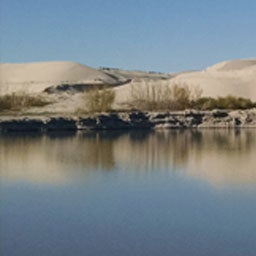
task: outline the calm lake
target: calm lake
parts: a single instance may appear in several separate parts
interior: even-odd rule
[[[79,255],[94,256],[181,256],[256,256],[256,130],[239,130],[170,131],[94,132],[72,134],[68,133],[40,135],[34,134],[18,134],[0,135],[0,256],[27,256],[32,255],[41,256],[75,256]]]

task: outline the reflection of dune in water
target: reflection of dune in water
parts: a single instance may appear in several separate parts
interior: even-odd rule
[[[0,147],[0,162],[1,176],[5,178],[10,179],[23,180],[31,182],[36,183],[62,184],[68,182],[69,178],[70,178],[66,170],[66,166],[62,163],[61,159],[57,160],[55,155],[56,149],[55,143],[48,143],[48,139],[45,137],[32,137],[28,136],[24,137],[13,137],[1,138]]]
[[[243,130],[239,131],[231,130],[206,130],[204,131],[162,131],[149,134],[147,138],[140,143],[136,143],[128,137],[123,138],[116,142],[115,149],[115,156],[121,162],[123,166],[131,165],[137,171],[164,169],[175,171],[179,171],[184,170],[185,175],[205,180],[215,186],[237,185],[256,184],[256,160],[255,156],[256,146],[256,134],[255,130]]]
[[[174,131],[158,131],[154,132],[138,131],[122,133],[112,132],[87,133],[60,137],[48,136],[0,136],[0,162],[1,176],[8,179],[25,180],[36,183],[61,184],[82,178],[86,180],[86,174],[95,170],[110,171],[116,167],[119,172],[145,173],[151,171],[163,170],[181,173],[187,177],[193,177],[205,180],[215,186],[239,185],[256,184],[256,160],[255,156],[256,146],[256,130],[244,130],[238,131],[232,130]]]
[[[256,184],[256,160],[255,156],[256,148],[256,131],[225,131],[219,132],[215,131],[211,136],[207,135],[207,140],[202,144],[202,148],[199,155],[197,151],[191,152],[189,162],[189,167],[187,170],[188,175],[194,177],[206,180],[211,184],[218,187],[223,187],[229,185],[250,185]]]
[[[241,159],[238,153],[236,159],[234,156],[230,157],[223,157],[215,152],[209,152],[209,154],[204,154],[201,160],[197,161],[191,161],[190,167],[187,171],[188,175],[194,177],[206,180],[213,185],[219,187],[223,187],[229,185],[247,185],[256,183],[256,171],[255,167],[256,165],[255,156],[255,152],[250,152],[245,158]]]
[[[30,182],[56,184],[63,184],[69,182],[73,179],[79,178],[82,175],[91,170],[98,169],[110,170],[114,166],[113,149],[113,141],[109,139],[106,140],[99,138],[98,133],[85,136],[75,136],[75,135],[59,137],[39,136],[34,137],[29,135],[25,136],[14,136],[0,137],[0,173],[2,177],[9,179],[25,180]]]

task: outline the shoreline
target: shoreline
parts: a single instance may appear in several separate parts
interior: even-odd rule
[[[58,115],[52,116],[45,115],[41,116],[23,115],[18,116],[10,115],[0,116],[0,133],[17,132],[34,132],[45,133],[53,131],[72,131],[95,130],[121,130],[144,129],[194,129],[215,128],[213,129],[226,128],[224,129],[256,128],[256,109],[249,109],[247,110],[222,110],[202,111],[194,110],[176,111],[154,112],[138,111],[120,112],[116,112],[96,114],[92,116],[87,115],[73,116]]]

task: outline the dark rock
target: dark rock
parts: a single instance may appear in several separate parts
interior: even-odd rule
[[[4,131],[5,132],[41,132],[43,129],[44,124],[42,120],[32,119],[26,118],[22,118],[24,119],[12,119],[4,121],[0,121],[0,130]]]
[[[158,119],[159,120],[167,118],[170,116],[170,113],[158,113],[154,115],[150,118],[153,120]]]
[[[92,118],[88,117],[89,118],[80,118],[77,123],[77,128],[80,130],[82,130],[95,129],[97,122],[96,118]]]
[[[77,130],[76,121],[74,119],[62,118],[50,118],[50,120],[46,122],[45,127],[44,127],[46,131],[64,130]]]
[[[131,128],[131,124],[129,122],[125,121],[122,119],[116,114],[111,114],[109,115],[102,115],[98,116],[97,120],[97,124],[96,129],[124,129]]]
[[[56,117],[46,118],[48,117],[10,117],[4,116],[0,118],[0,131],[7,132],[21,131],[28,132],[34,131],[38,132],[59,131],[74,131],[79,130],[94,129],[102,130],[107,129],[111,130],[126,129],[140,129],[161,128],[170,129],[197,128],[220,128],[245,127],[256,128],[256,109],[241,111],[243,110],[229,112],[225,110],[219,110],[200,112],[187,112],[183,111],[175,112],[158,113],[154,112],[142,112],[138,111],[117,113],[103,114],[93,117],[80,118]]]
[[[228,116],[229,115],[227,110],[213,110],[212,113],[213,117],[216,118],[224,118]]]
[[[153,123],[149,120],[149,117],[145,114],[147,113],[141,112],[133,112],[129,114],[130,124],[131,122],[131,128],[144,128],[144,129],[153,127]]]
[[[239,118],[235,118],[234,121],[235,125],[237,126],[241,125],[242,122],[241,121]]]
[[[93,86],[92,84],[60,84],[62,85],[57,85],[48,87],[43,91],[49,94],[59,93],[64,92],[69,92],[73,93],[82,92],[90,89],[94,87]]]
[[[148,120],[148,118],[144,112],[133,112],[129,114],[130,121],[131,120]]]
[[[193,126],[201,124],[203,120],[203,118],[205,114],[198,111],[192,110],[190,111],[185,111],[185,115],[186,121],[187,121],[189,125]]]

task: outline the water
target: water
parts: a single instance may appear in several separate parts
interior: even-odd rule
[[[44,136],[17,134],[0,136],[0,202],[0,252],[2,256],[52,255],[121,256],[181,255],[198,256],[239,256],[256,256],[256,130],[207,130],[203,131],[121,132],[92,132],[77,134],[49,134]]]

